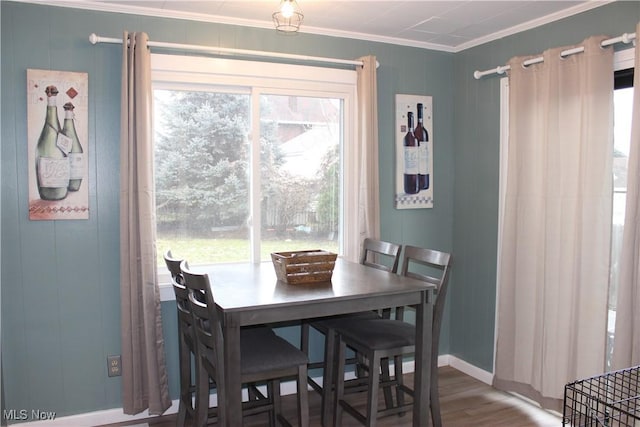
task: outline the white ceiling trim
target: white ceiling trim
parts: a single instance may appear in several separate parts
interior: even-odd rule
[[[566,18],[613,2],[618,0],[589,0],[591,1],[561,11],[550,14],[541,18],[535,19],[494,33],[486,37],[481,37],[471,41],[461,44],[456,47],[456,52],[458,52],[515,34]]]
[[[380,36],[373,34],[362,33],[305,26],[301,26],[300,33],[304,33],[369,41],[447,52],[455,53],[534,28],[608,4],[617,0],[591,0],[585,3],[499,31],[488,36],[478,38],[453,47],[427,42],[421,42],[400,38]],[[273,24],[269,21],[255,20],[179,11],[155,9],[130,5],[116,4],[105,2],[96,2],[88,0],[79,1],[69,0],[12,0],[17,2],[109,12],[178,19],[244,26],[258,28],[273,28]]]
[[[11,0],[17,2],[28,3],[52,6],[66,7],[78,9],[119,13],[155,17],[181,19],[203,22],[219,23],[261,28],[273,28],[273,23],[270,21],[254,20],[189,12],[160,9],[155,9],[131,5],[124,5],[119,3],[95,2],[88,0],[79,1],[69,0]]]

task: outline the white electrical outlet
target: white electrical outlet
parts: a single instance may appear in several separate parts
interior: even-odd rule
[[[108,364],[108,376],[111,377],[120,376],[121,374],[121,357],[122,356],[118,355],[107,356]]]

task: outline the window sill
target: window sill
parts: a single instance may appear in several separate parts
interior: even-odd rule
[[[173,288],[170,282],[165,282],[163,281],[158,284],[160,294],[160,298],[161,302],[168,301],[175,301],[175,295],[173,289]]]

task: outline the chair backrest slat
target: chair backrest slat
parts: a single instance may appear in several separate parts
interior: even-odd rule
[[[188,291],[184,284],[184,278],[179,264],[184,260],[176,258],[172,255],[171,250],[167,250],[163,256],[168,270],[169,270],[177,306],[179,321],[183,321],[186,325],[190,325],[192,321],[188,299]]]
[[[164,253],[164,257],[165,263],[172,277],[182,277],[182,273],[180,269],[180,264],[182,261],[182,259],[175,258],[172,254],[170,249]]]
[[[400,257],[401,245],[389,242],[382,241],[370,238],[364,238],[360,261],[360,263],[371,267],[396,273],[398,268]],[[385,258],[390,259],[391,266],[390,266],[380,261]]]

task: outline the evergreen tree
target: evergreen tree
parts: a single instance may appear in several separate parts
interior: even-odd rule
[[[214,227],[243,225],[248,215],[248,176],[249,142],[247,137],[249,120],[248,96],[223,93],[162,91],[154,101],[163,105],[157,109],[162,115],[157,119],[155,158],[157,221],[159,228],[171,227],[186,217],[190,219],[187,231],[202,233]]]

